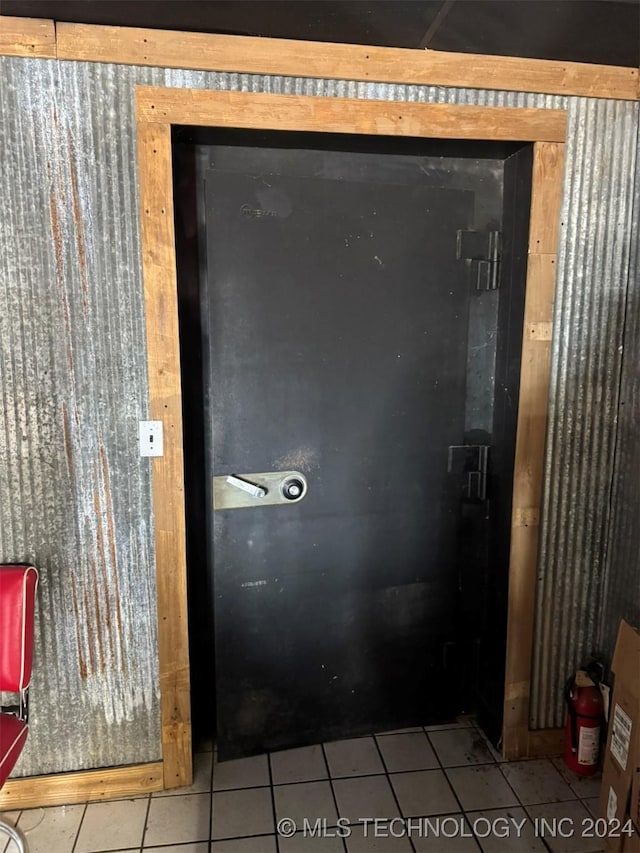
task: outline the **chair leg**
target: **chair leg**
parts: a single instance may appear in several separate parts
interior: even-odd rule
[[[19,853],[28,853],[28,849],[26,840],[22,832],[16,827],[12,826],[0,819],[0,832],[6,833],[10,839],[14,841]]]

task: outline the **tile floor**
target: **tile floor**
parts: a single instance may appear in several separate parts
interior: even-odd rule
[[[469,718],[447,726],[418,728],[307,747],[218,764],[213,750],[205,744],[195,757],[195,781],[193,787],[134,799],[5,813],[25,831],[31,853],[139,853],[144,850],[159,853],[449,853],[510,853],[548,851],[552,853],[594,853],[603,849],[602,839],[582,837],[581,831],[598,812],[599,779],[579,779],[568,772],[560,759],[503,762]],[[299,831],[289,837],[276,833],[276,824],[285,817],[294,821]],[[305,820],[325,832],[312,837],[303,833]],[[553,819],[568,818],[562,825],[564,838],[553,832]],[[13,842],[5,847],[0,839],[0,853],[15,853]],[[376,825],[361,819],[380,819]]]

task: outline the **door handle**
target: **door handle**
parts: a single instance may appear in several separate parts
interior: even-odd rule
[[[305,498],[308,486],[306,477],[298,471],[272,471],[272,472],[232,474],[213,477],[213,510],[221,510],[263,507],[273,505],[284,505],[297,503]]]
[[[226,482],[231,485],[246,492],[256,498],[263,498],[267,495],[268,490],[260,486],[235,476],[236,475],[230,475],[226,477]]]

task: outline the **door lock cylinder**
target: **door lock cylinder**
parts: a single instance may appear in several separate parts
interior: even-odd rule
[[[283,496],[288,500],[292,501],[301,499],[303,497],[306,490],[306,483],[301,478],[295,477],[289,477],[283,481],[281,488]]]

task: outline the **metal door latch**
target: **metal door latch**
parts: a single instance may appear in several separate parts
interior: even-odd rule
[[[304,475],[296,471],[278,471],[270,472],[226,475],[213,477],[213,510],[224,510],[296,503],[303,499],[307,492],[307,481]]]
[[[486,501],[489,446],[485,445],[460,445],[449,447],[448,460],[448,472],[462,477],[462,493],[464,498],[471,501]]]

